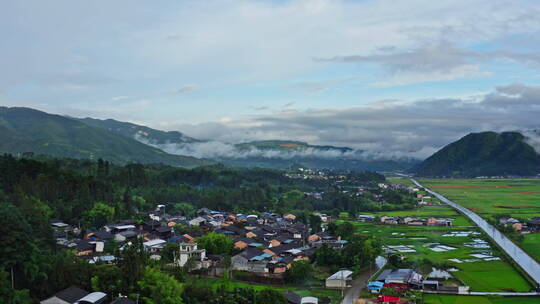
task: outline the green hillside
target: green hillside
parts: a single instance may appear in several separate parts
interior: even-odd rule
[[[0,152],[16,154],[30,152],[58,157],[85,158],[102,158],[117,163],[137,162],[142,163],[162,163],[175,166],[190,167],[206,164],[206,162],[195,158],[168,154],[158,149],[148,146],[133,139],[98,128],[92,127],[76,120],[57,115],[50,114],[29,108],[7,107],[0,107]]]
[[[509,176],[513,175],[522,176],[533,176],[540,173],[540,156],[529,144],[525,142],[525,138],[521,133],[515,132],[505,132],[501,133],[489,132],[484,132],[480,133],[472,133],[455,142],[448,145],[434,154],[416,167],[414,171],[418,176],[456,177],[499,176]]]
[[[105,129],[109,131],[117,133],[124,136],[137,139],[141,141],[146,140],[156,145],[162,144],[175,143],[181,144],[188,143],[200,142],[200,141],[185,135],[177,131],[163,131],[127,122],[123,122],[111,119],[101,120],[87,117],[87,118],[76,119],[90,126]]]

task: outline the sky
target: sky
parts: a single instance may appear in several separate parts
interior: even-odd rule
[[[109,118],[137,123],[164,130],[177,130],[194,137],[221,142],[239,142],[257,139],[287,139],[350,147],[387,155],[424,158],[443,146],[471,132],[539,129],[540,108],[540,1],[456,0],[377,0],[280,0],[106,1],[8,0],[0,2],[0,104],[7,106],[26,106],[54,113],[79,117]]]

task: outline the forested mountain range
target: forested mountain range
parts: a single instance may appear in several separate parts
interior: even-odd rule
[[[88,125],[77,120],[28,108],[12,107],[0,107],[0,152],[17,155],[22,153],[29,152],[57,157],[63,157],[95,159],[101,158],[121,164],[130,162],[145,163],[162,163],[175,166],[192,167],[210,163],[193,157],[168,154],[159,149],[144,144],[132,138]]]
[[[467,177],[490,176],[534,176],[540,173],[540,156],[528,142],[526,137],[522,134],[518,132],[504,132],[500,133],[492,132],[470,133],[457,141],[446,146],[414,168],[413,172],[420,176],[443,177]]]

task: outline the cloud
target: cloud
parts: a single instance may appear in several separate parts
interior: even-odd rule
[[[294,150],[263,150],[252,147],[239,147],[234,144],[217,141],[212,141],[198,142],[186,144],[172,143],[156,143],[136,134],[135,139],[144,143],[158,148],[168,153],[180,155],[185,155],[200,158],[221,159],[230,158],[239,159],[252,158],[252,157],[273,159],[275,158],[282,159],[305,158],[321,158],[330,159],[339,158],[373,158],[378,157],[373,155],[363,155],[357,151],[323,150],[325,149],[310,148]]]
[[[523,135],[526,136],[526,142],[533,147],[538,154],[540,154],[540,129],[538,130],[530,130],[523,132]]]
[[[129,96],[117,96],[110,99],[113,101],[118,101],[123,100],[129,98]]]
[[[493,92],[469,97],[431,99],[408,102],[392,100],[373,103],[366,106],[288,111],[248,117],[243,119],[233,119],[228,121],[190,125],[176,125],[176,128],[191,136],[222,142],[243,142],[253,140],[266,140],[277,139],[298,140],[315,144],[345,146],[364,151],[370,155],[380,158],[414,157],[420,159],[427,157],[437,150],[471,132],[521,130],[533,130],[539,128],[540,106],[540,86],[531,86],[519,84],[496,87]]]
[[[195,84],[190,84],[179,88],[171,90],[170,93],[175,94],[180,94],[196,90],[200,87],[199,86]]]
[[[355,77],[351,77],[349,78],[341,79],[324,81],[306,82],[302,82],[291,85],[286,87],[288,89],[302,90],[308,93],[318,93],[324,91],[331,90],[329,89],[334,89],[344,84],[353,80],[358,79]]]
[[[378,48],[376,52],[368,55],[335,56],[330,58],[314,58],[318,62],[364,63],[380,65],[385,71],[387,79],[374,83],[374,87],[384,87],[434,81],[446,81],[455,79],[488,76],[493,73],[481,69],[480,63],[491,61],[512,61],[536,68],[540,67],[540,52],[519,53],[514,51],[501,50],[489,51],[476,51],[458,47],[448,42],[440,42],[418,46],[409,50],[399,51],[397,47],[388,47]]]

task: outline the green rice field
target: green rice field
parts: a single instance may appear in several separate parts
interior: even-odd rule
[[[484,238],[481,234],[463,237],[445,236],[450,232],[468,231],[473,232],[480,232],[476,227],[457,227],[389,225],[374,223],[361,223],[355,222],[356,232],[360,234],[373,235],[380,238],[385,246],[396,246],[400,245],[409,246],[416,251],[412,253],[401,252],[409,260],[419,264],[421,260],[427,259],[434,263],[448,263],[459,270],[451,274],[465,285],[470,286],[472,291],[529,291],[531,286],[512,265],[507,262],[496,248],[489,249],[492,255],[501,258],[501,260],[491,261],[481,261],[457,263],[448,260],[453,259],[465,260],[472,258],[471,254],[480,252],[481,250],[471,248],[464,245],[465,243],[472,242],[474,238]],[[436,252],[431,249],[433,243],[454,247],[454,250]]]
[[[443,195],[449,199],[475,212],[486,219],[494,219],[498,215],[508,215],[525,222],[531,218],[540,216],[540,179],[422,179],[419,183]],[[516,244],[520,246],[534,258],[540,261],[540,234],[525,234],[522,241]]]
[[[490,296],[462,296],[446,295],[424,294],[423,299],[425,304],[506,304],[510,303],[519,304],[536,304],[540,303],[540,297],[512,297]]]

